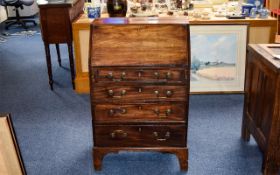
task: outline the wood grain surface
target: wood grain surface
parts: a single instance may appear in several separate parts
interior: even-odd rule
[[[149,104],[145,103],[143,104],[134,104],[136,105],[128,104],[115,105],[107,104],[97,104],[95,107],[95,117],[94,119],[96,123],[116,123],[114,122],[123,123],[132,122],[136,123],[143,122],[173,122],[171,123],[178,122],[185,122],[185,114],[186,116],[185,107],[185,103],[157,104]]]
[[[97,26],[92,25],[92,29],[91,46],[92,51],[91,52],[92,66],[113,66],[111,65],[119,66],[132,65],[136,66],[153,65],[167,65],[165,64],[183,65],[188,63],[188,54],[187,50],[188,46],[186,40],[188,38],[186,30],[189,30],[185,26],[171,25],[141,25],[115,26],[111,25]]]
[[[243,119],[242,128],[242,137],[245,141],[249,141],[251,135],[253,136],[261,149],[263,153],[263,161],[262,170],[265,175],[278,175],[280,172],[280,116],[279,112],[280,110],[279,106],[280,102],[280,72],[276,65],[271,60],[270,56],[263,48],[256,45],[250,45],[247,59],[246,70],[245,93],[245,98]]]
[[[95,146],[101,147],[104,146],[108,147],[112,146],[119,147],[142,147],[161,146],[165,146],[182,147],[186,146],[186,130],[185,125],[95,125],[95,134],[99,135],[95,139]],[[113,138],[112,136],[115,132],[115,136]]]

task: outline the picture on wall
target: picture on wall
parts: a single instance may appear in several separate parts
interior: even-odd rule
[[[191,35],[191,92],[195,93],[212,92],[240,92],[244,91],[245,68],[247,37],[247,25],[195,25],[190,27]]]

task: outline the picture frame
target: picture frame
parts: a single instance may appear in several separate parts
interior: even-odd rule
[[[24,165],[19,146],[18,145],[16,135],[13,126],[12,120],[10,114],[0,114],[0,174],[13,175],[26,175],[26,171]]]
[[[191,69],[190,92],[194,94],[197,93],[240,93],[244,92],[245,71],[246,55],[246,49],[248,41],[248,24],[233,24],[228,25],[214,24],[206,24],[204,25],[190,25],[191,47]]]

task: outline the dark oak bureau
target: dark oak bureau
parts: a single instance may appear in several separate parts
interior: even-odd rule
[[[269,45],[249,45],[247,57],[246,69],[245,92],[245,99],[243,120],[242,133],[242,137],[245,141],[249,141],[250,137],[250,133],[254,137],[256,141],[263,153],[263,161],[262,170],[265,175],[279,175],[280,171],[280,61],[275,59],[266,49],[263,49]]]
[[[93,139],[94,143],[93,154],[94,166],[96,170],[100,170],[103,158],[107,153],[120,151],[124,150],[129,151],[155,151],[167,153],[173,153],[177,155],[182,170],[187,170],[188,164],[187,132],[189,95],[190,63],[189,25],[186,19],[180,18],[111,18],[103,19],[102,18],[94,21],[91,26],[90,52],[89,61],[91,100],[93,127]]]

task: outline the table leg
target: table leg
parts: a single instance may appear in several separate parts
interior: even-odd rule
[[[60,51],[59,44],[55,44],[57,53],[58,61],[60,68],[61,66],[61,58]]]
[[[75,89],[75,85],[74,81],[75,77],[74,66],[73,49],[72,42],[68,43],[67,42],[68,47],[69,59],[70,65],[71,75],[72,81],[72,85],[73,89]]]
[[[52,91],[53,89],[53,84],[52,71],[51,58],[49,45],[48,43],[44,43],[45,48],[46,60],[48,72],[49,80],[49,84]]]

